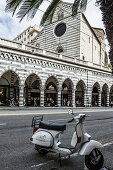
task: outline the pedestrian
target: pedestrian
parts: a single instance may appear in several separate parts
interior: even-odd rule
[[[26,99],[24,97],[23,102],[24,107],[26,104]]]
[[[111,108],[113,105],[113,101],[111,101]]]
[[[37,101],[35,97],[34,100],[34,107],[37,107]]]
[[[12,106],[14,106],[14,98],[12,98],[11,103],[12,101]]]
[[[10,97],[9,102],[9,106],[12,107],[12,102]]]
[[[63,105],[66,106],[66,101],[64,97]]]

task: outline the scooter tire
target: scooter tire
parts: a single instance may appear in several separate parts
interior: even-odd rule
[[[48,153],[48,149],[47,151],[46,149],[41,147],[42,146],[35,145],[35,150],[37,150],[39,154],[44,155]]]
[[[103,155],[102,154],[99,149],[94,149],[90,154],[85,156],[85,163],[86,167],[90,170],[100,170],[102,168],[104,161]],[[100,157],[98,161],[95,159],[95,156],[96,156],[98,160],[98,157]],[[94,151],[96,155],[94,156]]]

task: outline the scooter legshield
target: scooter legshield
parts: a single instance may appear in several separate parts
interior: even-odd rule
[[[97,148],[100,149],[98,148],[103,148],[103,145],[97,141],[93,140],[89,140],[91,141],[87,142],[83,145],[82,146],[82,147],[79,152],[80,155],[89,155],[93,149]]]
[[[43,130],[39,130],[41,131],[37,131],[34,135],[33,133],[32,140],[33,138],[32,143],[33,143],[37,145],[43,146],[46,147],[52,147],[53,146],[53,142],[54,140],[52,134]]]

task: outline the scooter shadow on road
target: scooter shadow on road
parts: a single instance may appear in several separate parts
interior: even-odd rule
[[[84,170],[84,156],[81,160],[81,156],[77,156],[77,158],[75,157],[67,158],[63,158],[61,161],[61,165],[59,159],[58,154],[51,153],[47,153],[46,156],[42,155],[41,155],[37,153],[36,156],[39,158],[40,157],[44,163],[40,164],[39,165],[37,169],[40,170]]]

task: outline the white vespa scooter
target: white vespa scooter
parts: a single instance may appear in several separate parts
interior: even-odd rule
[[[59,153],[60,156],[69,156],[73,154],[78,155],[84,155],[85,157],[85,164],[88,169],[93,170],[100,170],[103,165],[104,159],[102,154],[99,149],[103,148],[103,145],[100,143],[94,140],[91,140],[91,136],[90,135],[86,133],[83,123],[83,122],[85,119],[86,115],[84,114],[80,114],[76,116],[74,115],[72,111],[71,112],[74,116],[70,121],[69,119],[68,123],[73,122],[73,121],[78,123],[75,124],[75,131],[72,138],[71,143],[72,144],[66,147],[64,146],[66,145],[62,145],[60,141],[60,134],[64,132],[65,129],[66,131],[66,127],[65,123],[64,125],[53,123],[41,121],[40,120],[39,127],[34,128],[35,131],[33,135],[30,139],[33,144],[35,144],[35,147],[38,152],[42,154],[44,154],[48,152],[52,152]],[[36,119],[34,119],[33,123],[35,124],[37,123]]]

